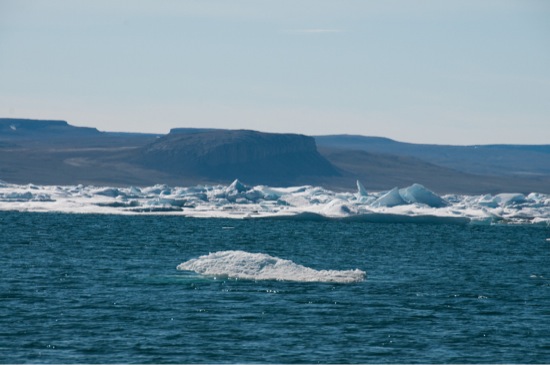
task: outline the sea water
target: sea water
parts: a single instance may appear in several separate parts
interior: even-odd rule
[[[11,212],[0,212],[0,361],[4,363],[442,363],[550,363],[550,227],[534,225],[464,225],[362,222],[337,220],[201,219],[176,216],[142,216]],[[178,270],[178,265],[207,255],[226,251],[258,254],[319,272],[326,270],[364,272],[364,276],[348,283],[250,278],[237,278],[232,274],[203,275],[192,270]]]

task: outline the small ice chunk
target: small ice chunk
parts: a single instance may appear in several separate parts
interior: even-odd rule
[[[368,194],[365,188],[362,183],[358,180],[356,182],[358,191],[357,194],[358,197],[364,197],[368,196]]]
[[[226,191],[228,193],[232,193],[236,192],[240,193],[244,192],[249,189],[237,179],[235,179],[231,185],[229,185]]]
[[[526,200],[524,195],[519,193],[503,193],[495,196],[494,200],[500,205],[503,206],[507,206],[524,203]]]
[[[418,203],[427,205],[434,208],[438,208],[443,207],[449,205],[442,198],[422,185],[416,183],[406,188],[400,189],[399,193],[404,200],[409,203]]]
[[[124,194],[118,189],[116,188],[106,188],[96,192],[97,195],[100,195],[114,198]]]
[[[31,192],[8,192],[10,193],[2,194],[1,193],[0,198],[1,200],[14,201],[28,201],[33,200],[34,196]]]
[[[344,201],[340,199],[334,199],[329,202],[322,210],[323,215],[328,216],[347,216],[351,214],[351,210],[347,203]]]
[[[479,198],[477,204],[481,206],[492,208],[496,208],[498,205],[498,204],[493,196],[489,194],[485,194]]]
[[[390,207],[402,205],[408,204],[402,197],[399,192],[399,189],[396,187],[381,196],[373,202],[372,206],[377,207]]]

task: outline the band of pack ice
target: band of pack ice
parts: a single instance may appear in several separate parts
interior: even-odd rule
[[[512,193],[475,196],[452,194],[440,196],[418,184],[381,192],[368,192],[362,184],[357,182],[357,192],[336,192],[313,186],[303,186],[279,188],[266,186],[247,186],[236,179],[231,185],[172,187],[161,185],[140,188],[136,187],[119,188],[76,185],[72,186],[54,186],[18,185],[0,182],[0,210],[13,211],[124,214],[170,214],[191,217],[216,218],[262,218],[266,217],[292,219],[346,219],[376,222],[433,222],[466,224],[471,223],[485,224],[504,223],[550,225],[550,195],[537,193],[528,194]]]
[[[177,266],[177,270],[193,271],[201,275],[234,279],[259,280],[277,280],[286,281],[309,282],[350,283],[363,281],[365,277],[365,272],[357,269],[353,270],[315,270],[295,263],[291,261],[260,253],[252,253],[241,251],[220,251],[192,259]]]

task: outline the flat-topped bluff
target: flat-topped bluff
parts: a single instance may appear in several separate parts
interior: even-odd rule
[[[253,183],[264,183],[271,182],[288,183],[297,178],[305,176],[335,176],[339,175],[338,171],[323,157],[318,153],[314,138],[297,134],[285,134],[265,133],[248,130],[198,130],[174,130],[170,133],[145,146],[140,150],[136,161],[148,167],[162,170],[203,176],[213,179],[229,179],[237,177]]]
[[[200,130],[193,133],[171,133],[144,147],[142,152],[149,155],[169,153],[183,157],[188,157],[210,166],[215,166],[228,163],[241,163],[294,153],[308,153],[317,152],[314,138],[296,134],[283,134],[265,133],[249,130]]]
[[[102,134],[96,128],[86,127],[79,127],[73,126],[62,120],[42,120],[26,119],[0,118],[0,138],[27,138],[59,136],[75,135],[98,136]]]

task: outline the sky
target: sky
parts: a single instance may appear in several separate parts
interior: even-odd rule
[[[313,135],[350,134],[387,137],[404,142],[465,145],[503,143],[528,144],[550,144],[550,1],[538,0],[159,0],[0,0],[0,117],[67,120],[71,125],[95,127],[103,131],[166,133],[175,127],[199,127],[241,129]]]

